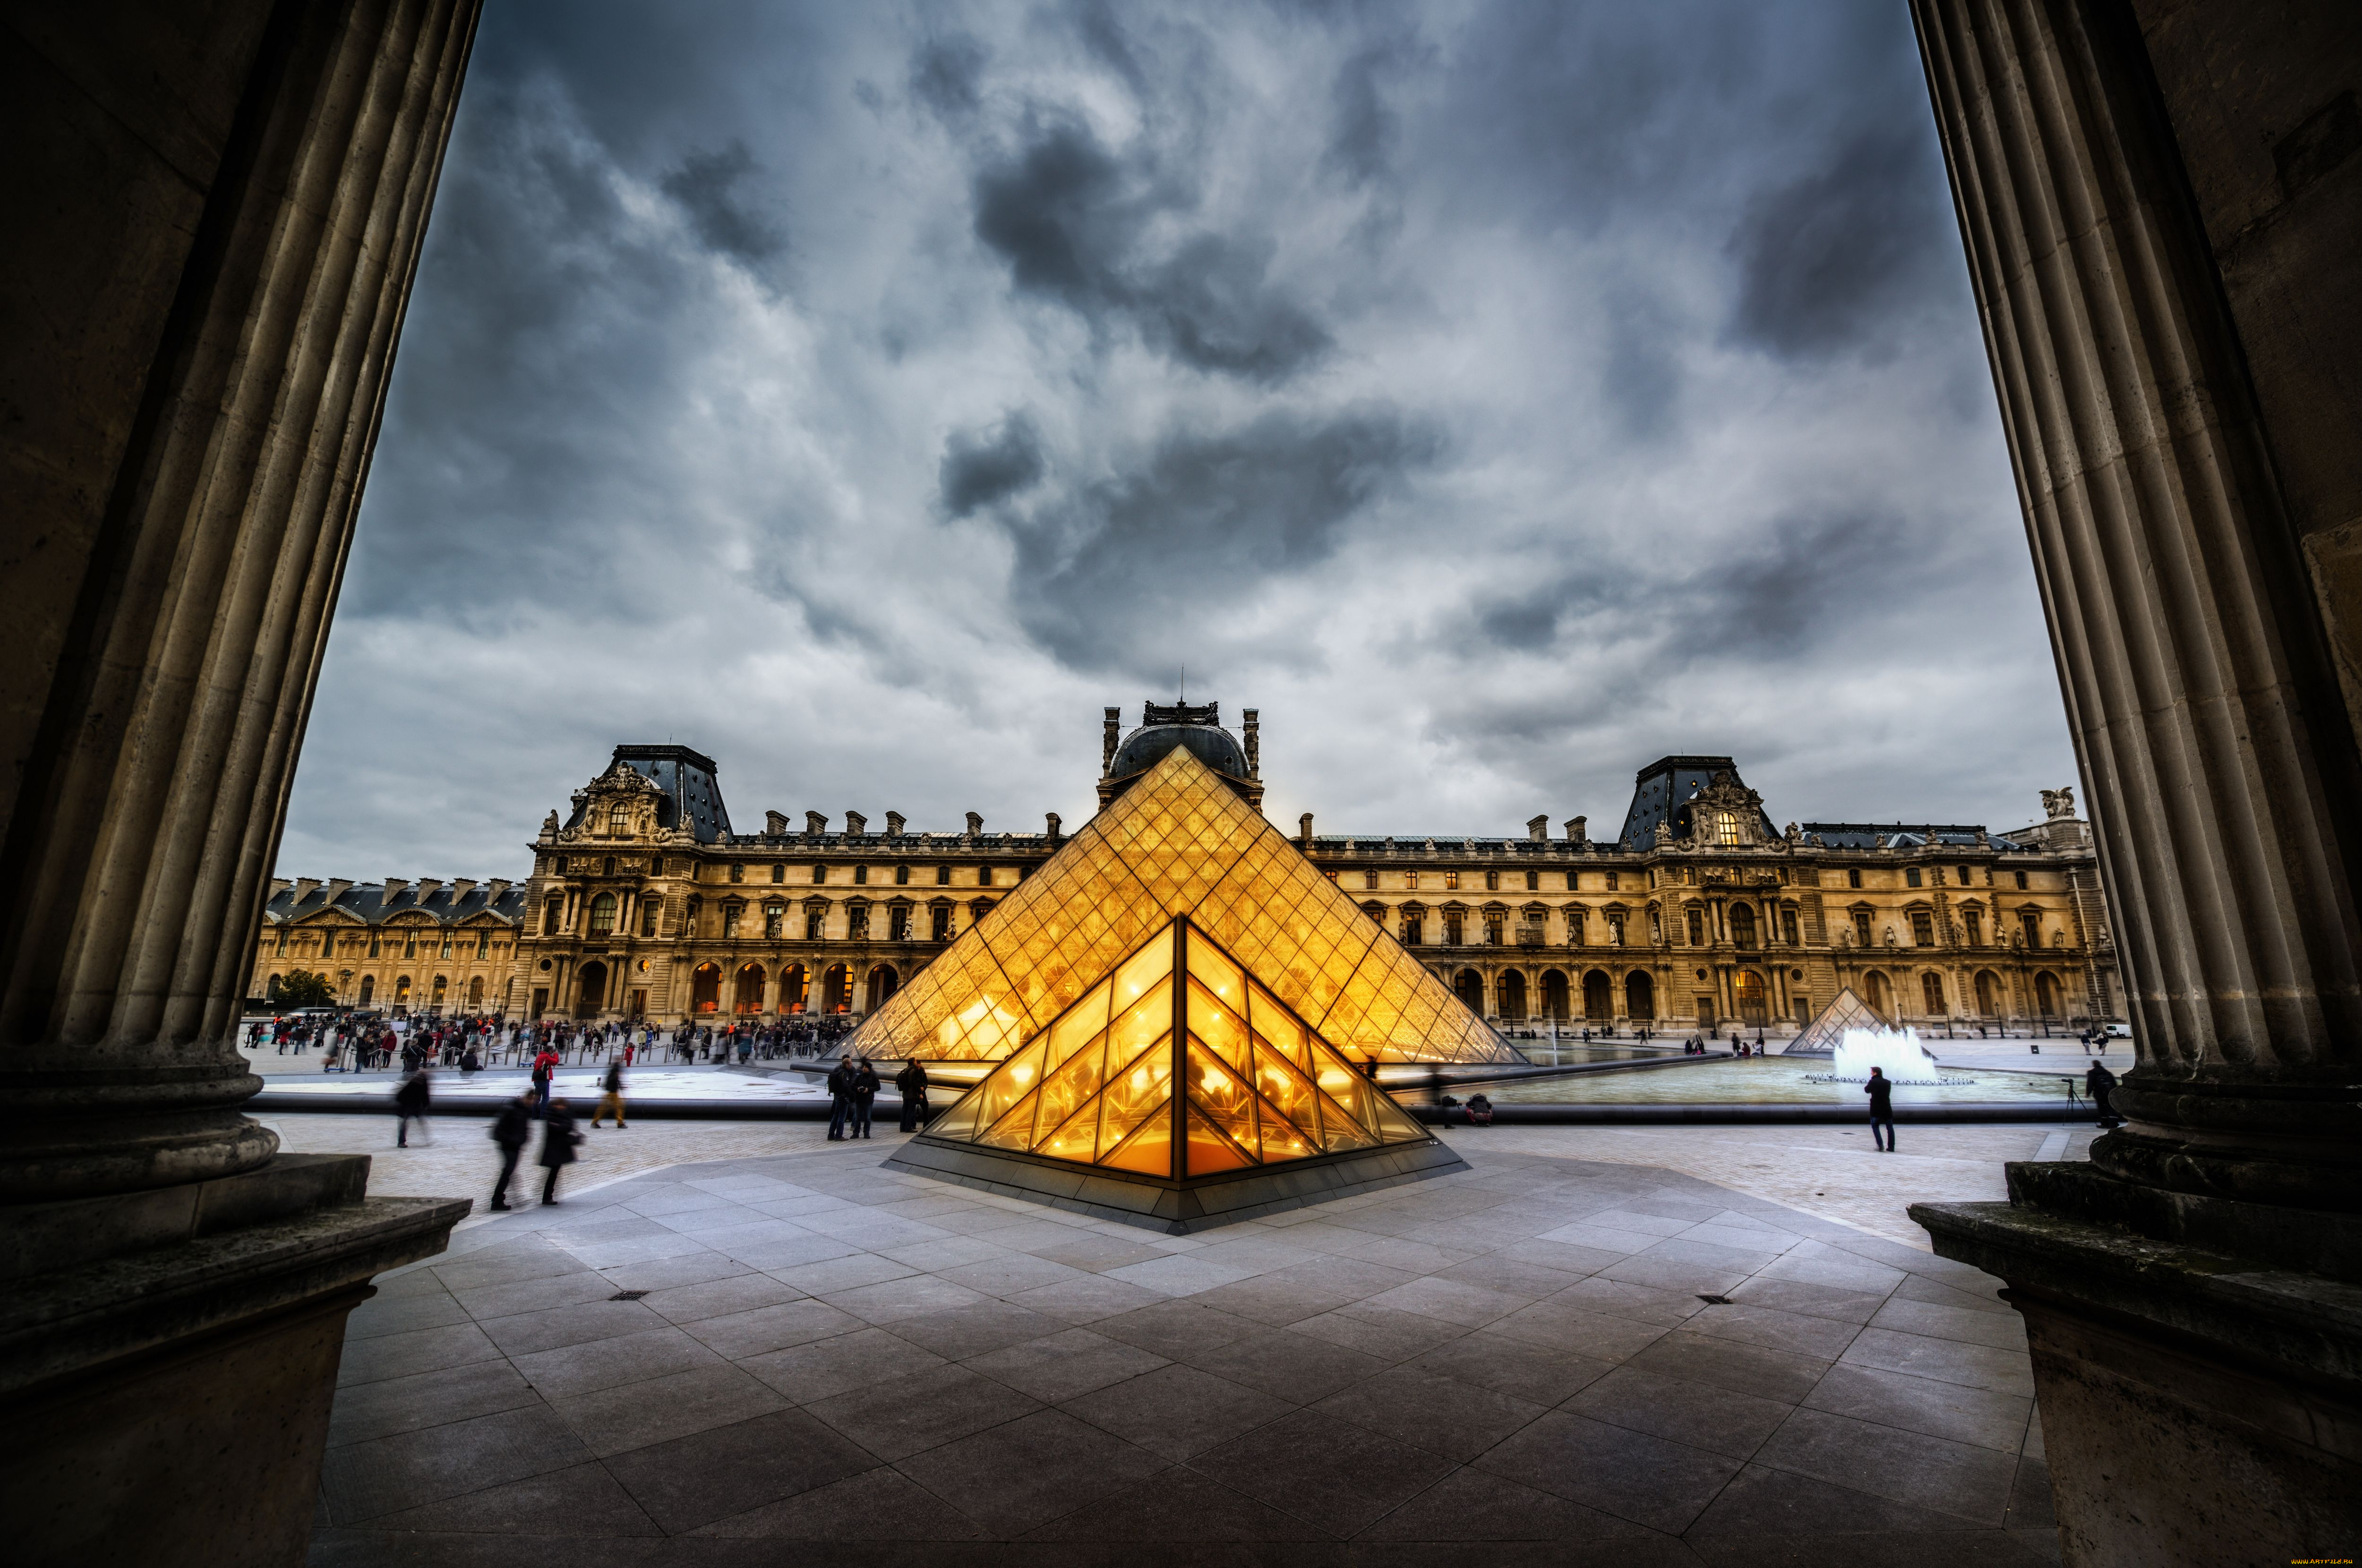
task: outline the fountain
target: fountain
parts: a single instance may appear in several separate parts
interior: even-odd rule
[[[1937,1085],[1946,1082],[1939,1075],[1935,1056],[1920,1044],[1915,1030],[1906,1027],[1900,1031],[1885,1028],[1848,1028],[1835,1049],[1831,1080],[1860,1083],[1868,1079],[1871,1066],[1879,1067],[1888,1080],[1899,1085]]]

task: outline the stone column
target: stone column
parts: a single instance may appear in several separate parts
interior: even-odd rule
[[[2012,1204],[1915,1207],[1941,1251],[2003,1275],[2027,1321],[2068,1562],[2244,1562],[2350,1547],[2362,1524],[2362,1326],[2349,1282],[2362,1278],[2362,928],[2354,896],[2362,777],[2328,633],[2356,593],[2316,567],[2362,504],[2351,479],[2362,159],[2332,178],[2338,134],[2303,138],[2321,113],[2349,116],[2356,30],[2350,10],[2213,8],[2155,0],[1913,0],[1913,7],[2116,931],[2138,1059],[2115,1099],[2128,1124],[2095,1142],[2090,1165],[2011,1166]],[[2272,287],[2235,272],[2257,226],[2279,226]],[[2301,417],[2267,415],[2258,368],[2282,384],[2312,378]],[[2229,190],[2259,164],[2269,195],[2210,231]],[[2282,486],[2288,471],[2312,476],[2301,508]],[[2030,988],[2036,953],[2019,950],[2013,977]],[[2161,88],[2160,57],[2180,71],[2178,99]]]
[[[344,1318],[376,1271],[437,1251],[464,1202],[366,1198],[366,1158],[287,1155],[239,1108],[259,1087],[232,1043],[291,779],[476,16],[476,0],[358,0],[330,6],[228,0],[194,11],[134,4],[19,8],[0,36],[10,89],[0,100],[10,153],[0,174],[17,226],[0,256],[13,326],[0,341],[0,484],[11,522],[0,556],[0,617],[13,641],[0,671],[0,1440],[17,1459],[0,1476],[16,1561],[299,1562],[304,1557]]]

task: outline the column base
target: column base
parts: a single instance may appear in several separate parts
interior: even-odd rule
[[[114,1214],[107,1200],[0,1210],[0,1231],[56,1254],[69,1245],[61,1221],[78,1218],[132,1247],[9,1279],[0,1288],[0,1516],[8,1521],[11,1561],[32,1565],[171,1563],[230,1568],[301,1564],[308,1542],[347,1313],[372,1293],[373,1275],[441,1251],[467,1200],[361,1198],[367,1158],[282,1156],[284,1173],[266,1167],[189,1204],[192,1221],[177,1239],[157,1240],[157,1193],[130,1196],[140,1207]]]
[[[1913,1205],[1911,1216],[1930,1232],[1937,1253],[2000,1275],[2025,1322],[2065,1562],[2071,1568],[2125,1568],[2165,1562],[2209,1568],[2348,1553],[2362,1537],[2362,1289],[2344,1281],[2176,1241],[2157,1239],[2070,1209],[2031,1206],[2029,1193],[2073,1202],[2088,1166],[2011,1166],[2013,1204]],[[2116,1197],[2109,1181],[2092,1208]]]

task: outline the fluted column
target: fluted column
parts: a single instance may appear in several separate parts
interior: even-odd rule
[[[2042,597],[2116,922],[2139,1061],[2115,1099],[2131,1124],[2094,1144],[2093,1160],[2119,1176],[2185,1192],[2350,1210],[2362,1208],[2353,1133],[2362,1067],[2362,929],[2352,893],[2362,780],[2315,600],[2307,582],[2233,326],[2129,11],[2110,0],[1912,0]]]
[[[269,1161],[276,1141],[237,1110],[258,1084],[230,1043],[270,866],[478,7],[477,0],[358,0],[336,6],[216,6],[187,30],[126,19],[94,49],[96,25],[27,16],[18,44],[55,103],[27,105],[18,215],[41,221],[39,257],[14,272],[38,295],[43,335],[9,351],[4,373],[13,425],[0,460],[43,481],[14,498],[11,530],[43,542],[37,569],[0,571],[0,617],[32,652],[6,679],[0,724],[11,760],[0,891],[0,1199],[28,1200],[126,1190],[234,1174]],[[105,51],[153,47],[156,69],[116,72]],[[182,53],[216,48],[199,70]],[[116,358],[94,371],[92,344]]]

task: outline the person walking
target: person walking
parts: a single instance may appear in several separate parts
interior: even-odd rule
[[[610,1060],[602,1082],[602,1098],[595,1112],[591,1125],[595,1130],[609,1114],[613,1113],[617,1130],[622,1130],[626,1126],[624,1103],[623,1094],[624,1083],[621,1061]]]
[[[490,1135],[501,1150],[502,1162],[489,1208],[493,1210],[507,1210],[513,1207],[508,1200],[509,1188],[524,1147],[529,1140],[532,1116],[528,1097],[521,1095],[504,1104],[494,1121]]]
[[[537,1111],[546,1109],[548,1100],[552,1077],[561,1060],[560,1055],[546,1044],[534,1059],[531,1070],[532,1093]]]
[[[1882,1152],[1894,1152],[1894,1127],[1892,1105],[1892,1082],[1884,1077],[1881,1068],[1874,1066],[1870,1069],[1870,1078],[1863,1088],[1870,1099],[1870,1119],[1875,1145]],[[1882,1143],[1879,1142],[1882,1124],[1884,1131]]]
[[[405,1077],[395,1092],[394,1099],[398,1121],[397,1147],[407,1147],[407,1132],[411,1121],[414,1120],[419,1123],[423,1143],[431,1146],[432,1139],[427,1119],[431,1104],[431,1068],[422,1064]]]
[[[842,1059],[827,1077],[826,1086],[832,1096],[832,1113],[827,1137],[829,1141],[843,1141],[851,1109],[851,1093],[855,1072],[850,1055]]]
[[[547,1100],[543,1108],[544,1136],[539,1163],[547,1170],[541,1201],[545,1205],[555,1205],[559,1175],[565,1165],[576,1161],[575,1147],[583,1140],[584,1134],[578,1131],[567,1100],[561,1098]]]
[[[900,1131],[908,1133],[922,1129],[928,1115],[927,1094],[929,1084],[923,1066],[917,1059],[911,1059],[894,1079],[901,1102]]]
[[[871,1113],[873,1101],[881,1086],[881,1081],[866,1057],[860,1059],[855,1070],[852,1086],[853,1119],[847,1136],[859,1139],[871,1139]]]

